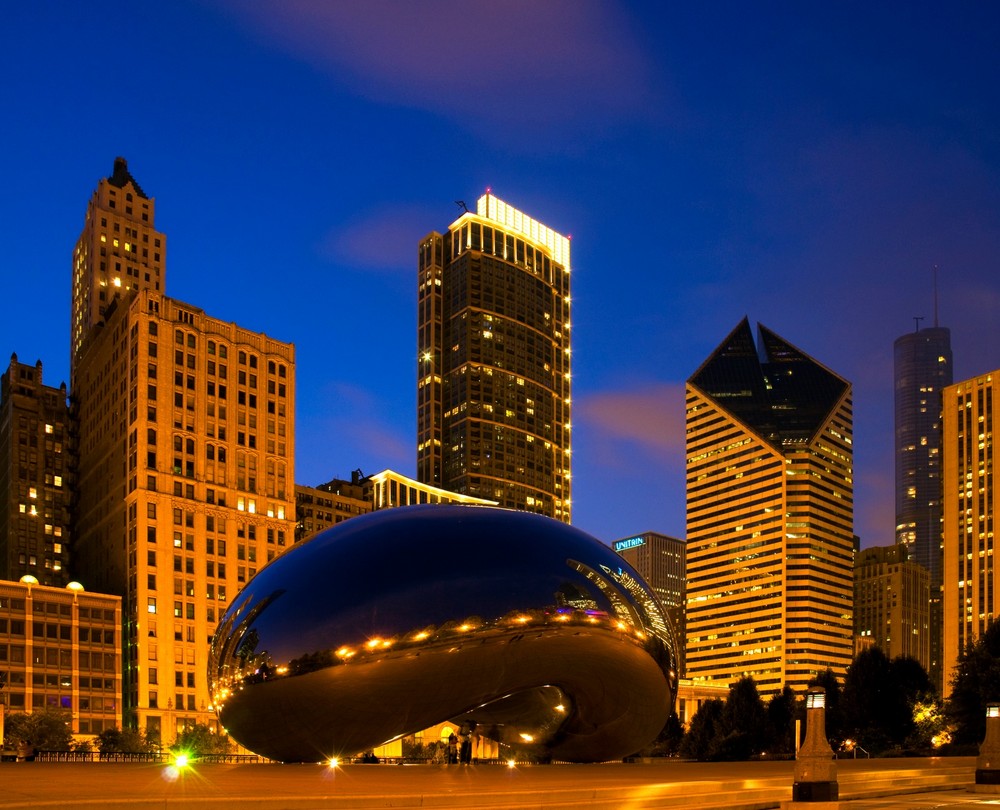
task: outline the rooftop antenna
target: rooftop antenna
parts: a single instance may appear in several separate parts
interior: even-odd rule
[[[470,213],[470,212],[464,200],[456,200],[455,203],[458,206],[462,208],[464,213]]]
[[[937,284],[938,272],[938,265],[933,265],[933,281],[934,303],[934,327],[937,328],[939,324],[938,321],[938,288]]]
[[[915,332],[919,332],[919,325],[920,321],[924,320],[924,316],[913,316],[913,320],[915,321]]]

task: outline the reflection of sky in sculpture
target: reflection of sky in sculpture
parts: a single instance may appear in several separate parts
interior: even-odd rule
[[[464,682],[444,698],[431,685],[415,690],[395,714],[414,720],[346,714],[343,705],[329,708],[332,730],[313,733],[375,746],[385,739],[362,739],[361,726],[388,737],[418,731],[425,726],[405,727],[409,721],[429,725],[477,710],[497,725],[515,715],[522,721],[543,702],[526,696],[506,700],[503,679],[483,662],[521,667],[510,679],[522,692],[551,687],[543,671],[534,671],[539,662],[552,668],[552,677],[575,682],[579,696],[590,691],[571,664],[585,666],[588,654],[603,656],[608,666],[639,667],[662,703],[672,700],[676,680],[669,626],[648,586],[611,549],[573,528],[535,515],[478,507],[432,505],[389,510],[350,520],[287,552],[264,568],[237,597],[219,625],[210,672],[222,721],[244,745],[257,740],[248,708],[259,701],[262,706],[278,694],[277,684],[311,673],[310,686],[323,677],[327,694],[317,687],[311,701],[377,698],[372,676],[383,677],[387,668],[365,670],[382,662],[411,674],[437,672],[462,659],[464,671],[477,671],[475,683]],[[536,662],[515,646],[526,636],[545,643]],[[296,754],[291,730],[283,758],[311,758]],[[578,725],[591,707],[573,704]],[[557,754],[560,733],[551,732]],[[622,642],[634,650],[625,656]]]

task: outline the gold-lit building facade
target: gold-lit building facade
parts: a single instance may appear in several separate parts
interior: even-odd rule
[[[851,384],[761,325],[758,350],[748,320],[744,319],[686,383],[687,601],[686,674],[693,682],[729,683],[747,674],[754,677],[762,694],[777,692],[786,684],[801,694],[811,679],[829,667],[841,678],[852,660],[853,534],[852,410]]]
[[[106,322],[92,330],[78,354],[74,405],[79,434],[77,537],[73,560],[77,577],[95,589],[122,595],[126,619],[125,708],[151,736],[170,743],[178,730],[197,722],[216,726],[206,680],[208,649],[218,618],[233,597],[266,562],[293,544],[295,527],[294,471],[294,346],[208,316],[199,309],[151,291],[134,291],[104,313]]]
[[[71,379],[74,373],[76,356],[91,328],[100,323],[113,300],[133,289],[165,290],[166,237],[154,228],[155,199],[148,197],[130,173],[125,158],[116,157],[111,176],[101,179],[87,207],[84,226],[73,253],[71,312]]]
[[[88,737],[122,725],[122,628],[121,599],[116,596],[85,591],[75,582],[64,588],[41,585],[26,576],[19,581],[0,581],[0,674],[3,678],[0,701],[8,711],[29,712],[48,708],[66,711],[73,735]]]
[[[570,240],[487,193],[478,200],[476,212],[466,211],[442,234],[433,231],[419,244],[418,261],[417,479],[424,483],[469,496],[495,501],[504,507],[541,513],[569,523],[571,514],[571,396]]]
[[[949,691],[959,653],[984,632],[1000,613],[1000,576],[997,569],[995,543],[995,522],[1000,504],[996,482],[997,458],[994,429],[1000,422],[1000,393],[997,389],[999,370],[959,382],[945,388],[943,394],[942,450],[943,576],[943,651],[945,692]]]
[[[16,581],[27,574],[44,585],[64,586],[68,581],[72,487],[69,441],[71,432],[66,384],[56,388],[44,385],[42,364],[22,365],[13,354],[8,370],[0,377],[0,579]]]
[[[927,670],[930,662],[930,630],[931,574],[925,567],[909,559],[907,546],[898,545],[866,548],[857,554],[854,572],[854,628],[857,649],[876,645],[891,659],[901,656],[908,656],[918,661]]]

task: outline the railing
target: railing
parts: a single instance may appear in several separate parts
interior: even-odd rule
[[[170,752],[128,753],[115,752],[108,753],[77,751],[38,751],[33,754],[34,761],[45,762],[97,762],[120,763],[167,763],[172,761],[175,755]],[[269,763],[268,759],[253,754],[209,754],[193,758],[196,762],[211,764],[230,764]]]

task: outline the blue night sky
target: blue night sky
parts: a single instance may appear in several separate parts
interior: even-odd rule
[[[865,546],[891,543],[893,534],[892,343],[922,316],[933,323],[933,266],[939,266],[940,324],[951,328],[956,380],[1000,368],[1000,5],[993,3],[619,3],[582,0],[390,2],[175,0],[168,3],[43,1],[8,4],[0,32],[0,179],[0,248],[4,279],[0,350],[42,363],[50,386],[67,379],[71,253],[92,191],[119,154],[157,206],[156,226],[168,237],[166,292],[211,314],[297,345],[296,482],[313,485],[360,469],[415,473],[416,243],[432,229],[443,230],[486,189],[573,240],[574,426],[574,524],[605,541],[649,529],[684,536],[683,383],[744,315],[762,323],[854,383],[857,532]]]

